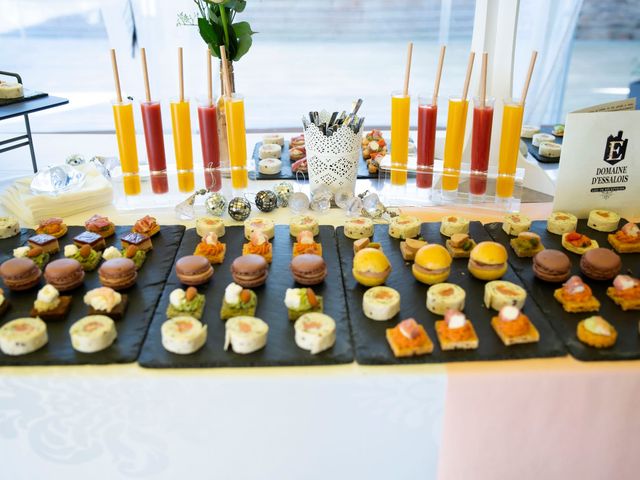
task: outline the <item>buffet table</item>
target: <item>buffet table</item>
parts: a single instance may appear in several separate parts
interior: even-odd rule
[[[640,395],[640,363],[631,361],[582,363],[570,357],[547,359],[431,365],[363,366],[354,363],[340,366],[155,370],[141,368],[136,364],[97,366],[41,367],[2,367],[0,379],[0,447],[3,472],[12,472],[11,478],[33,478],[37,472],[47,471],[53,478],[85,478],[98,470],[107,478],[189,478],[210,471],[211,478],[303,478],[434,479],[485,478],[584,478],[634,478],[640,467],[637,451],[640,423],[635,404]],[[141,212],[121,213],[110,207],[100,211],[118,224],[132,224]],[[551,204],[526,204],[521,211],[533,218],[547,218]],[[435,208],[411,211],[425,221],[436,221],[452,210]],[[338,225],[345,219],[341,211],[335,209],[319,217],[320,223]],[[171,210],[149,210],[161,224],[177,223]],[[287,223],[287,210],[268,214],[277,223]],[[85,213],[64,219],[69,225],[80,224],[87,218]],[[501,215],[483,215],[480,221],[498,221]]]

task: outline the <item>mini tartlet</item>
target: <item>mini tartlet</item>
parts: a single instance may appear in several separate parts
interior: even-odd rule
[[[435,322],[435,328],[442,351],[478,349],[479,340],[472,323],[466,317],[461,311],[450,309],[445,312],[443,320],[439,320]]]
[[[399,313],[400,309],[400,304],[401,298],[399,292],[392,288],[384,286],[377,286],[368,289],[363,295],[362,306],[364,315],[368,318],[378,321],[384,321],[389,320]]]
[[[551,233],[560,235],[571,232],[575,231],[577,227],[577,218],[575,215],[565,212],[554,212],[548,217],[547,222],[547,230]]]
[[[115,234],[115,224],[108,219],[108,217],[102,216],[97,214],[88,219],[85,223],[85,227],[87,231],[99,234],[104,238],[107,238]]]
[[[252,290],[244,288],[242,286],[232,282],[225,289],[220,314],[221,320],[227,320],[230,318],[240,316],[247,316],[254,317],[258,302],[258,297]]]
[[[262,256],[268,263],[271,263],[273,254],[272,249],[272,245],[269,241],[267,234],[257,230],[251,233],[250,241],[243,245],[242,254],[245,255],[253,254]]]
[[[423,240],[417,239],[412,239],[410,238],[400,242],[400,249],[402,257],[406,261],[414,261],[416,253],[424,246],[425,246],[429,243]]]
[[[356,240],[367,237],[373,236],[374,230],[374,224],[372,220],[368,218],[364,217],[358,217],[351,219],[347,219],[344,224],[344,233],[346,237]]]
[[[572,232],[562,234],[562,246],[569,251],[581,255],[588,251],[599,247],[598,242],[583,234],[574,231]]]
[[[593,316],[579,322],[577,326],[577,338],[582,342],[589,346],[596,348],[609,348],[615,345],[617,338],[617,332],[615,328],[601,316]]]
[[[71,296],[61,296],[59,291],[51,285],[48,284],[39,290],[37,296],[30,313],[31,317],[38,317],[45,321],[60,321],[64,319],[70,310],[72,298]]]
[[[23,246],[13,249],[13,256],[16,258],[30,258],[42,271],[50,259],[50,255],[46,252],[40,247]]]
[[[473,276],[481,280],[496,280],[502,277],[507,272],[507,260],[508,256],[505,247],[496,242],[485,241],[480,243],[471,251],[468,266],[468,270]]]
[[[92,249],[90,245],[86,244],[79,248],[74,244],[64,246],[64,256],[67,258],[71,258],[77,260],[81,265],[85,272],[95,270],[100,262],[103,255],[98,251]]]
[[[353,260],[353,264],[352,273],[357,282],[365,286],[371,287],[381,285],[385,282],[391,272],[392,267],[388,259],[381,250],[373,248],[364,248],[356,253]]]
[[[117,321],[123,319],[128,303],[128,298],[126,294],[122,294],[109,287],[100,287],[88,291],[84,296],[83,300],[88,308],[88,315],[105,315]]]
[[[166,311],[167,318],[172,318],[184,316],[190,316],[199,320],[201,319],[204,311],[205,303],[205,295],[198,293],[198,290],[194,287],[189,287],[185,290],[180,288],[175,289],[170,293],[169,300],[169,304]]]
[[[607,295],[618,305],[624,310],[640,310],[640,280],[627,275],[617,275],[613,282],[613,286],[607,288]]]
[[[256,217],[245,220],[244,225],[244,234],[246,239],[249,240],[251,239],[254,232],[259,232],[265,235],[267,238],[269,240],[273,238],[275,234],[275,225],[273,221],[269,219],[261,217]]]
[[[498,315],[492,318],[491,324],[497,334],[506,346],[528,343],[534,343],[539,341],[539,333],[527,316],[514,306],[506,306],[501,308]]]
[[[53,236],[56,238],[60,238],[66,234],[68,230],[67,226],[61,218],[54,217],[41,220],[35,230],[37,234],[45,234]]]
[[[449,276],[451,268],[452,258],[448,251],[443,246],[436,244],[428,244],[420,249],[416,254],[412,270],[413,276],[422,283],[429,285],[445,282]]]
[[[444,315],[447,310],[456,310],[460,311],[464,310],[466,294],[463,288],[457,285],[450,283],[442,283],[433,285],[428,289],[426,297],[426,308],[431,312],[438,315]]]
[[[405,239],[417,237],[420,233],[421,222],[417,217],[402,214],[391,218],[388,231],[389,235],[394,238],[401,239]]]
[[[160,230],[160,226],[157,222],[156,218],[149,215],[147,215],[136,221],[132,228],[132,232],[137,233],[143,234],[151,237],[157,234]]]
[[[627,223],[618,231],[614,234],[609,234],[607,238],[609,242],[618,253],[640,253],[640,228],[634,223]]]
[[[440,233],[445,236],[450,237],[454,234],[458,233],[469,234],[469,221],[465,218],[451,215],[442,218],[441,222]]]
[[[514,236],[526,231],[530,229],[532,223],[530,218],[524,215],[517,213],[519,214],[510,214],[506,215],[503,219],[502,228],[504,232],[508,235]]]
[[[293,321],[298,319],[302,315],[312,312],[323,313],[323,298],[315,294],[315,292],[310,288],[288,288],[286,291],[284,301],[286,308],[287,306],[289,320]]]
[[[433,353],[434,344],[422,325],[418,324],[413,317],[400,322],[397,326],[386,330],[386,338],[392,351],[396,357],[409,357]]]
[[[510,239],[510,245],[518,257],[532,257],[545,248],[541,241],[541,239],[539,235],[533,232],[526,231],[518,234],[516,238]]]
[[[203,236],[200,242],[195,246],[194,255],[203,256],[212,264],[219,264],[223,263],[226,251],[226,244],[219,241],[217,234],[213,232],[209,232]]]
[[[573,275],[568,281],[564,283],[562,287],[554,291],[554,298],[562,304],[564,310],[572,313],[598,311],[600,307],[600,303],[597,298],[593,295],[591,288],[583,282],[579,276]]]
[[[472,249],[476,246],[476,242],[467,234],[461,233],[456,233],[446,240],[445,245],[447,249],[453,258],[468,258]]]
[[[304,254],[313,254],[317,255],[322,256],[322,246],[319,242],[315,242],[314,237],[312,232],[308,231],[301,231],[298,235],[293,245],[292,254],[293,257]]]
[[[614,232],[618,227],[620,216],[616,213],[611,211],[599,209],[589,211],[587,226],[595,230],[603,232]]]

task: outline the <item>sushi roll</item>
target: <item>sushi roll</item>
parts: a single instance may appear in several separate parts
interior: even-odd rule
[[[521,131],[521,137],[524,138],[532,138],[534,134],[536,134],[540,131],[540,127],[535,125],[523,125]]]
[[[161,328],[162,342],[163,347],[168,351],[179,355],[191,354],[197,351],[205,344],[207,337],[207,326],[202,324],[199,320],[189,316],[179,316],[168,320],[163,323]]]
[[[488,282],[485,286],[484,295],[484,303],[487,308],[491,308],[498,311],[505,306],[513,306],[522,309],[525,303],[527,294],[523,288],[513,283],[507,281],[497,280]]]
[[[224,237],[225,231],[225,226],[224,221],[220,218],[210,217],[206,216],[204,217],[200,217],[196,219],[196,231],[199,236],[202,237],[206,236],[209,233],[215,233],[218,238]]]
[[[418,218],[408,215],[399,215],[392,218],[390,222],[388,232],[391,237],[404,240],[405,239],[417,237],[420,233],[421,222]]]
[[[442,217],[440,231],[442,235],[450,237],[457,233],[469,234],[469,221],[463,217],[455,216]]]
[[[372,236],[374,231],[374,225],[372,220],[368,218],[362,217],[355,218],[346,220],[344,226],[344,233],[346,237],[357,240],[363,238]]]
[[[269,134],[263,136],[263,145],[267,145],[272,144],[279,145],[280,147],[284,147],[284,136],[277,134]]]
[[[394,317],[400,310],[400,302],[401,298],[399,292],[392,288],[384,286],[377,286],[368,289],[363,296],[363,313],[370,319],[378,321],[385,321]]]
[[[547,230],[551,233],[560,235],[576,231],[577,225],[577,218],[575,215],[565,212],[561,212],[553,212],[547,220]]]
[[[463,288],[457,285],[450,283],[439,283],[431,286],[427,291],[426,304],[427,309],[431,312],[438,315],[444,315],[447,310],[451,309],[459,311],[464,311],[466,294]]]
[[[265,159],[270,158],[279,159],[281,156],[281,149],[280,145],[276,144],[262,144],[259,149],[259,159]]]
[[[6,355],[14,356],[27,354],[35,351],[41,348],[48,342],[47,329],[45,322],[38,318],[34,318],[27,317],[13,320],[7,323],[0,328],[0,350]]]
[[[299,317],[294,324],[295,336],[295,343],[302,349],[309,350],[311,354],[317,354],[332,347],[335,343],[336,339],[336,325],[334,319],[327,315],[322,313],[307,313]]]
[[[509,214],[504,217],[502,227],[503,231],[508,235],[516,236],[521,233],[529,230],[532,223],[530,218],[521,214],[518,213],[514,214]]]
[[[280,173],[282,168],[282,160],[275,158],[266,158],[259,161],[258,165],[259,173],[269,175],[274,175]]]
[[[251,240],[252,234],[255,232],[259,232],[265,235],[268,240],[273,238],[275,234],[275,225],[273,221],[269,219],[261,217],[256,217],[254,218],[245,220],[244,225],[244,232],[246,240]]]
[[[592,229],[603,232],[612,232],[617,229],[621,217],[616,213],[612,211],[596,209],[598,210],[591,210],[589,213],[587,225]]]
[[[551,134],[547,133],[537,133],[532,136],[532,145],[536,147],[539,147],[542,142],[552,142],[552,144],[555,140],[555,136]]]
[[[12,237],[16,235],[20,232],[20,228],[19,223],[17,219],[13,217],[0,217],[0,239],[4,239]]]
[[[69,331],[73,348],[78,351],[84,353],[94,353],[106,349],[114,342],[117,337],[117,333],[114,322],[110,317],[103,315],[89,315],[79,320],[72,325]]]
[[[290,235],[297,238],[298,234],[303,231],[307,230],[312,232],[314,236],[318,235],[319,231],[319,227],[318,220],[314,216],[310,215],[299,215],[291,217],[290,222]]]
[[[248,354],[261,349],[266,345],[269,328],[267,324],[262,320],[256,317],[246,316],[239,316],[228,319],[225,325],[225,335],[224,350],[231,348],[235,353],[242,354]]]
[[[551,158],[559,158],[561,154],[561,145],[556,143],[550,142],[541,142],[539,146],[539,154]]]

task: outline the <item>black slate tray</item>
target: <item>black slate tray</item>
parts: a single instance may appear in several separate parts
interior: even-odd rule
[[[483,304],[484,282],[471,277],[467,269],[468,259],[454,259],[448,282],[458,284],[466,291],[465,313],[472,322],[479,338],[479,349],[442,352],[435,331],[435,321],[443,318],[426,310],[426,294],[428,286],[416,281],[411,272],[411,263],[404,262],[399,249],[400,241],[389,236],[387,225],[376,225],[373,240],[382,244],[382,248],[392,264],[392,272],[385,284],[398,290],[401,296],[401,312],[389,321],[372,321],[362,314],[362,297],[367,288],[357,283],[352,275],[353,251],[353,240],[344,236],[343,227],[337,229],[338,242],[357,362],[361,364],[390,364],[423,363],[515,359],[562,356],[566,353],[560,341],[534,301],[528,298],[524,310],[539,331],[541,340],[537,343],[505,347],[490,325],[490,319],[498,313],[488,309]],[[395,358],[385,338],[385,329],[394,327],[401,319],[414,317],[417,322],[423,325],[434,343],[433,354],[406,358]],[[446,238],[439,233],[440,223],[422,223],[421,234],[429,243],[445,244]],[[480,222],[471,222],[470,235],[478,242],[491,239]],[[503,279],[517,283],[521,283],[510,268]]]
[[[285,139],[285,144],[282,150],[282,155],[280,159],[282,162],[282,168],[279,174],[270,175],[259,173],[259,149],[263,142],[259,142],[255,145],[252,156],[255,164],[255,172],[251,172],[252,179],[259,180],[297,180],[296,173],[292,172],[291,168],[292,162],[289,157],[289,141]],[[378,179],[378,173],[369,173],[366,162],[362,156],[362,153],[360,152],[357,177],[359,179]],[[304,177],[300,173],[297,178],[307,178],[309,173],[305,173]]]
[[[559,163],[561,157],[550,157],[543,155],[539,154],[539,148],[532,144],[532,138],[527,138],[521,137],[521,139],[526,145],[529,153],[538,161],[542,163]],[[541,126],[539,133],[548,133],[553,134],[553,126]],[[563,141],[563,136],[556,136],[555,143],[562,145]]]
[[[97,270],[92,272],[86,272],[84,286],[63,295],[73,295],[72,308],[64,321],[47,323],[49,342],[44,347],[30,354],[12,357],[0,353],[0,365],[64,365],[130,363],[136,360],[139,353],[155,308],[184,232],[185,226],[161,226],[161,231],[153,237],[154,248],[148,255],[144,265],[138,273],[136,286],[122,292],[128,295],[128,305],[125,317],[116,323],[118,337],[112,346],[100,352],[89,354],[76,352],[72,347],[68,331],[73,323],[87,314],[83,298],[86,291],[100,286]],[[30,311],[39,289],[33,289],[26,292],[11,292],[4,288],[11,305],[10,309],[0,320],[1,325],[18,317],[30,316]],[[61,252],[52,256],[52,260],[63,257],[64,246],[72,243],[72,237],[85,230],[82,226],[70,226],[67,234],[59,240]],[[120,246],[119,237],[131,231],[131,226],[117,226],[116,235],[107,239],[107,245]],[[46,283],[42,278],[40,287]],[[7,254],[2,243],[3,254]],[[24,244],[28,236],[24,236]]]
[[[4,239],[0,239],[0,263],[4,262],[4,261],[13,257],[13,249],[22,246],[26,244],[28,238],[34,235],[35,233],[33,229],[29,229],[21,228],[19,234],[9,238]]]
[[[336,344],[330,349],[315,355],[301,349],[295,344],[293,322],[288,320],[284,299],[286,288],[302,287],[294,282],[289,271],[289,266],[294,238],[289,235],[288,226],[278,225],[273,241],[273,261],[266,284],[253,290],[259,295],[256,316],[268,323],[269,329],[267,344],[265,348],[251,354],[243,355],[223,350],[225,329],[225,323],[220,319],[219,314],[226,286],[233,281],[230,271],[231,262],[241,254],[242,246],[245,242],[243,226],[228,227],[222,241],[226,243],[227,249],[223,264],[214,266],[214,276],[208,284],[198,287],[200,292],[206,294],[206,304],[202,320],[208,327],[208,338],[203,348],[191,355],[176,355],[165,350],[161,343],[161,325],[166,319],[166,311],[171,290],[183,287],[172,268],[139,359],[140,366],[153,368],[232,367],[303,365],[323,365],[353,362],[353,357],[344,292],[340,275],[340,267],[334,231],[332,226],[321,226],[319,236],[315,239],[323,244],[323,256],[328,266],[328,275],[324,283],[313,287],[317,294],[323,296],[324,312],[336,320]],[[192,254],[200,238],[194,229],[188,229],[185,234],[176,258]]]
[[[25,88],[23,88],[23,96],[18,98],[6,99],[0,99],[0,106],[13,104],[44,97],[48,96],[48,93],[33,90]]]
[[[612,301],[606,294],[607,287],[612,285],[612,281],[598,282],[582,276],[600,302],[600,312],[576,313],[565,312],[561,304],[554,299],[553,294],[554,290],[561,287],[560,283],[556,284],[542,281],[535,277],[532,270],[532,258],[518,258],[508,244],[510,237],[501,228],[501,223],[486,224],[486,229],[495,240],[505,245],[509,253],[509,261],[530,294],[540,307],[566,345],[571,355],[580,360],[586,361],[609,360],[627,360],[640,358],[640,336],[638,332],[638,323],[640,312],[636,311],[625,312]],[[577,339],[576,328],[579,321],[592,315],[600,315],[613,324],[618,332],[617,342],[611,349],[598,349],[585,345]],[[546,248],[561,250],[568,255],[572,263],[572,274],[580,274],[579,262],[581,256],[568,251],[561,246],[561,236],[546,231],[546,221],[533,221],[531,230],[541,236],[542,242]],[[579,220],[577,230],[598,241],[601,247],[611,248],[606,238],[608,233],[599,232],[587,227],[587,220]],[[640,273],[637,261],[640,254],[622,254],[623,267],[622,272],[638,277]]]

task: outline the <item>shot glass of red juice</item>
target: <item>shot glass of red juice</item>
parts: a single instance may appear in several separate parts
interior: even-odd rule
[[[207,100],[199,102],[198,109],[198,115],[204,172],[206,188],[212,191],[219,191],[221,187],[220,160],[219,142],[218,133],[216,104]]]
[[[166,161],[161,111],[161,106],[159,101],[150,101],[140,103],[145,136],[145,141],[149,166],[152,191],[157,194],[163,194],[168,192],[168,181],[166,169]]]
[[[472,142],[471,149],[471,162],[470,185],[469,190],[472,195],[477,196],[482,196],[486,193],[487,187],[487,176],[490,152],[491,136],[494,107],[494,98],[486,98],[483,105],[479,97],[474,97],[473,102],[474,107],[473,112]]]
[[[437,101],[434,105],[432,97],[423,96],[419,96],[418,109],[418,133],[417,156],[417,163],[416,184],[418,188],[431,188],[433,181],[433,171],[435,144],[435,137],[437,118]]]

